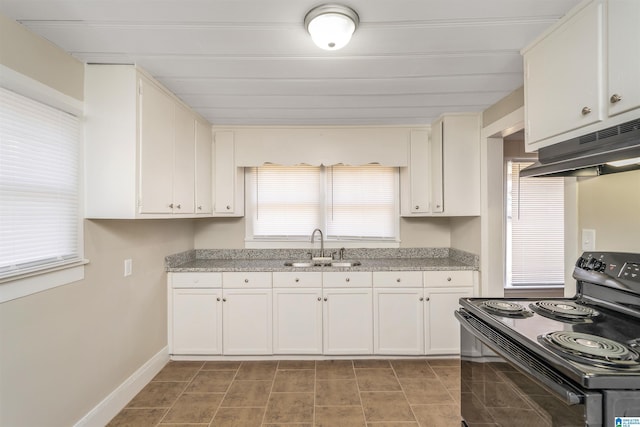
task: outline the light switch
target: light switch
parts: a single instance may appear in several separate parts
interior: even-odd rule
[[[125,259],[124,262],[124,276],[126,277],[131,275],[132,273],[132,259]]]
[[[596,231],[593,229],[582,229],[582,251],[595,251],[595,245]]]

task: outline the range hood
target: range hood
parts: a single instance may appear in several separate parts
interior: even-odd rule
[[[538,162],[520,171],[520,177],[571,176],[594,176],[640,169],[640,118],[624,123],[543,148],[538,151]]]

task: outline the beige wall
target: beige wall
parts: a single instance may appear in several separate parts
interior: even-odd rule
[[[85,221],[85,257],[91,261],[85,268],[85,280],[0,304],[0,425],[13,427],[70,426],[83,417],[148,360],[166,346],[166,275],[164,271],[164,256],[193,248],[193,222],[188,220],[142,221]],[[49,43],[35,36],[16,23],[0,16],[0,63],[77,99],[83,99],[83,65]],[[133,259],[133,276],[123,278],[123,263],[126,258]]]
[[[578,182],[578,207],[579,229],[596,229],[596,251],[603,251],[640,252],[640,171],[633,171],[591,178],[581,178]]]
[[[482,115],[482,124],[483,128],[506,116],[510,113],[520,108],[524,105],[524,86],[522,86],[484,111]]]
[[[245,247],[245,218],[216,218],[214,219],[200,219],[195,222],[195,237],[194,244],[196,249],[241,249]],[[451,242],[450,229],[450,222],[448,218],[401,218],[400,227],[401,247],[449,247]]]
[[[20,24],[0,14],[0,63],[22,74],[30,77],[69,96],[79,100],[83,100],[84,72],[84,67],[82,63],[56,47],[46,40],[30,32]]]

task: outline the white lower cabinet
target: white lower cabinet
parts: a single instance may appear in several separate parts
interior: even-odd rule
[[[454,311],[459,307],[459,298],[466,297],[471,297],[473,293],[473,287],[468,287],[464,288],[424,288],[425,295],[424,296],[426,304],[425,319],[425,350],[427,354],[459,354],[460,337],[459,324],[454,315]]]
[[[223,355],[265,355],[272,354],[272,289],[223,289]]]
[[[424,300],[422,288],[378,288],[373,290],[374,336],[374,354],[401,355],[418,355],[424,353]]]
[[[324,354],[331,355],[367,355],[373,353],[372,310],[372,288],[331,288],[323,290],[323,324]]]
[[[172,308],[170,345],[172,354],[187,355],[202,355],[206,354],[217,355],[222,354],[222,319],[221,300],[222,294],[221,289],[191,289],[173,289],[172,294]]]
[[[303,288],[299,289],[285,288],[273,289],[273,354],[322,354],[322,288]]]

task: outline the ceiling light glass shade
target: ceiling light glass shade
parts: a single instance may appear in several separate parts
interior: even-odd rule
[[[340,49],[348,44],[359,23],[359,17],[355,11],[345,6],[328,4],[319,6],[309,11],[305,18],[305,26],[315,44],[319,47],[326,50],[336,50]]]

